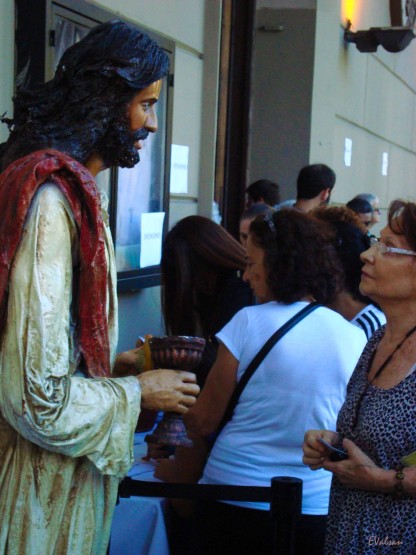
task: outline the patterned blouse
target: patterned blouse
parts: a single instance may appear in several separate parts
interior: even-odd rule
[[[399,463],[401,458],[416,450],[416,373],[412,372],[397,385],[389,389],[382,389],[370,384],[357,414],[357,402],[366,386],[368,366],[373,353],[384,333],[384,326],[377,330],[368,343],[348,384],[347,397],[338,417],[337,430],[341,436],[350,439],[379,466],[385,469],[394,469]],[[393,494],[380,493],[344,487],[334,475],[332,484],[328,525],[325,549],[326,555],[370,555],[389,554],[412,555],[416,554],[416,499],[405,496],[397,500]],[[353,423],[357,417],[357,425],[353,430]]]

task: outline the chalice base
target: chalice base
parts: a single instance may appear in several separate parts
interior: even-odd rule
[[[165,412],[162,418],[153,432],[153,433],[145,436],[145,440],[147,443],[151,443],[159,445],[192,447],[193,443],[187,436],[185,427],[181,415],[173,412]]]

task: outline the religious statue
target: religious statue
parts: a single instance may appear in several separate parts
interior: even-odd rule
[[[106,216],[106,200],[94,180],[99,171],[112,166],[133,167],[139,160],[139,151],[148,133],[157,131],[155,108],[169,60],[157,44],[134,27],[118,20],[99,25],[64,53],[52,80],[32,90],[18,90],[14,100],[14,118],[2,118],[11,131],[8,141],[0,146],[0,346],[0,553],[21,555],[84,554],[106,554],[119,480],[127,473],[133,460],[132,439],[141,407],[185,414],[199,392],[193,373],[170,370],[149,371],[137,376],[113,377],[117,364],[134,364],[135,350],[116,355],[117,337],[117,302],[114,251]]]

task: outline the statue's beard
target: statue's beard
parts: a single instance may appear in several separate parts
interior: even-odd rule
[[[138,149],[134,146],[137,141],[146,139],[150,131],[143,128],[133,133],[129,130],[127,122],[116,120],[111,126],[97,146],[97,150],[102,157],[106,167],[120,167],[131,168],[135,166],[140,160]]]

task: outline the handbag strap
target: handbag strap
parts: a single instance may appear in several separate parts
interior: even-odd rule
[[[239,399],[245,387],[255,371],[273,347],[285,334],[310,313],[322,305],[317,302],[312,302],[298,312],[276,331],[266,342],[250,363],[236,386],[229,401],[222,419],[219,426],[215,437],[217,437],[232,416]]]

